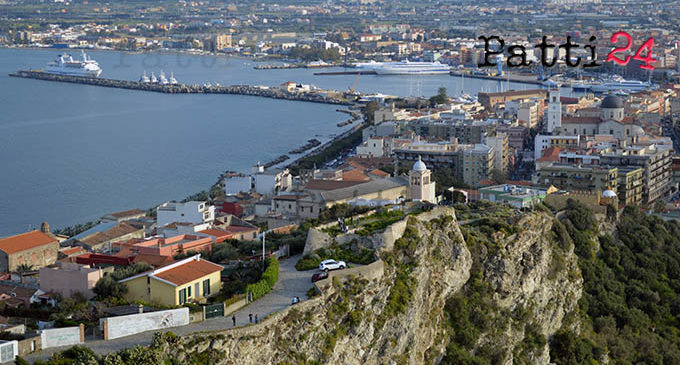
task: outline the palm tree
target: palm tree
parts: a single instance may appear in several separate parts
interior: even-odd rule
[[[23,274],[28,272],[33,271],[33,265],[25,264],[20,264],[15,268],[14,273],[18,274],[20,278],[21,283],[23,283]]]

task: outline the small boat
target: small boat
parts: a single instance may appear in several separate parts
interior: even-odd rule
[[[170,76],[168,80],[170,84],[175,85],[179,84],[177,83],[179,82],[175,79],[174,75],[175,74],[171,72]]]
[[[149,77],[147,75],[145,70],[139,80],[139,82],[145,83],[149,83],[150,81]]]
[[[170,84],[169,83],[169,82],[165,75],[163,71],[161,70],[159,75],[159,79],[158,80],[159,84],[164,85]]]
[[[150,79],[150,82],[155,84],[158,83],[158,80],[154,73],[152,72]]]

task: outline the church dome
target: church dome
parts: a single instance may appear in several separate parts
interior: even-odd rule
[[[632,135],[640,137],[645,135],[643,128],[637,125],[634,125],[632,128]]]
[[[602,108],[613,109],[624,108],[624,103],[623,99],[617,96],[613,95],[607,95],[603,100],[601,103],[600,107]]]
[[[418,161],[415,162],[412,168],[412,170],[417,171],[423,171],[427,170],[427,167],[425,163],[419,158]]]
[[[610,190],[606,190],[602,192],[602,197],[607,198],[614,198],[616,197],[616,193],[614,191]]]

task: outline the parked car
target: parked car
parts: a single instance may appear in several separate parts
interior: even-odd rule
[[[311,281],[314,282],[325,279],[329,276],[327,275],[329,275],[327,271],[322,271],[316,273],[312,276]]]
[[[347,267],[346,263],[343,261],[338,261],[330,259],[329,260],[325,260],[320,263],[319,269],[322,271],[327,271],[339,269],[343,269]]]

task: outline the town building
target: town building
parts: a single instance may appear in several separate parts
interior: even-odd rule
[[[479,188],[481,199],[493,202],[504,203],[508,204],[517,209],[526,208],[530,208],[542,202],[545,198],[546,194],[546,190],[537,189],[523,186],[519,186],[507,184],[498,185]]]
[[[111,213],[103,216],[100,222],[104,223],[111,222],[115,222],[120,223],[129,220],[142,218],[146,215],[144,211],[137,209],[133,209],[125,211]]]
[[[131,221],[124,221],[120,223],[114,220],[110,220],[107,222],[103,222],[81,233],[70,238],[64,242],[65,245],[85,247],[88,250],[101,252],[110,250],[111,245],[116,242],[121,241],[138,238],[143,238],[145,235],[145,230],[143,226],[138,226],[128,223]]]
[[[591,166],[585,166],[557,163],[542,167],[537,173],[538,184],[547,187],[554,186],[560,189],[571,191],[601,191],[608,190],[617,191],[618,177],[618,169],[615,167]]]
[[[620,204],[625,205],[636,205],[642,203],[643,199],[644,175],[644,169],[637,167],[619,167],[618,171],[617,194]]]
[[[547,92],[542,89],[533,89],[529,90],[512,90],[503,92],[491,93],[480,92],[478,95],[479,102],[487,109],[496,109],[500,104],[504,104],[509,101],[536,98],[545,99],[547,96]]]
[[[504,174],[508,172],[509,164],[509,140],[507,135],[503,133],[498,133],[496,136],[486,137],[484,143],[486,145],[492,148],[494,152],[493,163],[493,169],[498,171]]]
[[[44,267],[40,269],[40,289],[46,292],[50,292],[59,293],[66,298],[70,297],[75,293],[80,293],[90,300],[95,295],[92,290],[99,279],[104,276],[103,270],[99,268],[92,268],[87,265],[83,265],[65,262],[58,262],[57,267]]]
[[[562,124],[562,106],[560,96],[560,92],[559,88],[557,89],[553,89],[549,91],[548,102],[548,108],[546,120],[546,129],[548,133],[552,133],[560,128]]]
[[[213,221],[215,217],[215,207],[210,205],[204,201],[189,201],[184,203],[170,202],[162,203],[157,209],[157,225],[159,228],[174,222],[201,223],[208,223]]]
[[[222,266],[205,260],[199,254],[171,264],[118,281],[126,284],[128,291],[124,297],[131,302],[136,300],[157,303],[170,306],[182,305],[188,302],[204,302],[206,298],[218,294],[221,288],[221,276]]]
[[[643,195],[642,199],[643,203],[651,203],[668,192],[671,186],[672,172],[672,146],[663,146],[651,145],[649,146],[632,146],[606,149],[600,155],[600,164],[621,167],[639,167],[643,168]]]
[[[0,272],[14,272],[19,266],[26,265],[30,266],[34,269],[38,269],[56,263],[59,246],[59,242],[54,238],[38,230],[34,230],[29,232],[3,238],[0,238]]]

